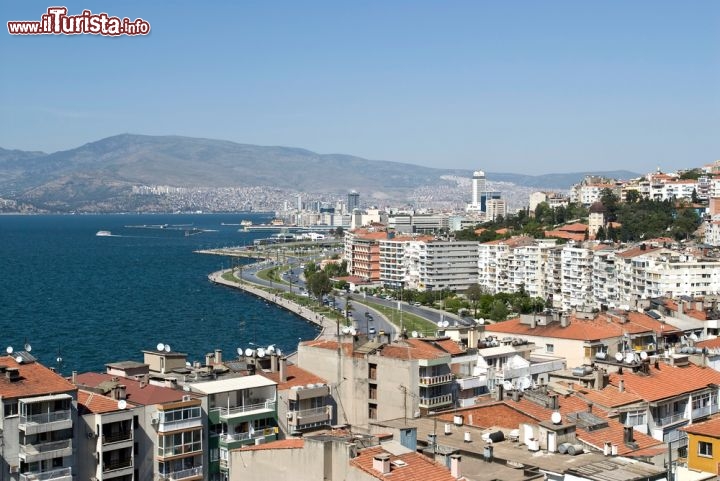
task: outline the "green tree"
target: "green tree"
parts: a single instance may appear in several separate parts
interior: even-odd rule
[[[499,299],[495,299],[492,303],[489,314],[490,318],[495,321],[505,321],[509,312],[505,302]]]
[[[332,285],[330,280],[326,273],[322,271],[313,274],[308,283],[308,288],[311,293],[321,302],[323,296],[332,292]]]
[[[335,230],[334,232],[336,237],[340,238],[344,237],[344,230],[342,226],[338,226]]]
[[[470,301],[472,306],[475,318],[477,318],[478,308],[478,304],[485,293],[483,288],[478,284],[473,284],[466,290],[465,294],[466,298]]]
[[[602,241],[606,240],[607,236],[607,235],[603,226],[600,226],[596,234],[596,239],[600,241]]]
[[[640,193],[636,190],[628,190],[626,193],[626,201],[624,201],[628,204],[633,204],[639,201],[640,199]]]

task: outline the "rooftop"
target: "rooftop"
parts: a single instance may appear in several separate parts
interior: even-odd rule
[[[118,405],[118,401],[107,396],[97,393],[80,389],[78,392],[78,409],[81,415],[90,413],[99,414],[120,411]]]
[[[325,379],[319,377],[310,372],[303,369],[295,365],[287,365],[286,375],[287,379],[284,383],[280,381],[280,372],[266,372],[262,371],[257,373],[277,383],[278,383],[278,390],[283,391],[289,389],[294,386],[304,386],[308,384],[327,383]]]
[[[77,375],[77,382],[80,387],[85,386],[92,388],[97,388],[102,385],[106,386],[110,383],[114,383],[126,386],[126,396],[128,401],[138,405],[147,405],[181,401],[184,395],[190,394],[182,390],[165,387],[155,386],[129,378],[118,378],[109,374],[101,373],[83,373]]]
[[[389,479],[396,481],[415,481],[419,480],[428,481],[456,481],[447,468],[441,464],[437,463],[418,453],[409,453],[398,455],[393,455],[380,446],[364,449],[358,452],[358,456],[350,461],[351,465],[378,479],[384,480]],[[373,468],[373,460],[375,456],[384,454],[390,456],[390,473],[384,475]]]
[[[0,366],[18,369],[20,377],[16,380],[10,380],[4,373],[0,375],[0,397],[5,399],[10,398],[23,398],[35,396],[63,393],[77,390],[75,386],[64,378],[38,362],[27,362],[19,363],[11,356],[2,356],[0,359]]]
[[[277,383],[261,375],[247,376],[189,384],[192,391],[204,394],[214,394],[270,386],[278,385]]]

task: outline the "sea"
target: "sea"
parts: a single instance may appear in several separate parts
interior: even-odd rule
[[[103,372],[107,363],[128,360],[143,361],[142,350],[155,350],[160,343],[171,346],[172,351],[188,353],[188,361],[204,361],[205,354],[222,348],[224,360],[236,357],[238,348],[273,345],[288,353],[296,350],[298,341],[314,338],[318,332],[316,327],[278,307],[238,290],[213,284],[206,278],[209,273],[230,266],[231,258],[194,253],[201,249],[252,245],[253,239],[270,236],[267,232],[239,232],[241,220],[249,220],[256,224],[269,221],[273,214],[236,213],[224,214],[0,215],[0,354],[11,348],[16,352],[30,346],[30,353],[45,365],[67,375],[72,372]],[[111,236],[96,236],[100,230],[111,232]]]

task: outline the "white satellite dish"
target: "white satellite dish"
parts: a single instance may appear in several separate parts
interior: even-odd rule
[[[562,415],[558,412],[556,411],[552,413],[551,418],[552,423],[558,425],[556,424],[561,424],[562,420]]]
[[[162,343],[158,343],[157,346],[156,345],[158,351],[163,351],[165,349],[165,345]]]
[[[254,352],[254,350],[250,348],[247,348],[245,351],[245,356],[249,357],[253,356]]]
[[[417,331],[412,331],[411,335],[412,335],[413,338],[417,338],[419,334],[418,333]]]
[[[23,358],[22,357],[18,355],[15,359],[15,361],[19,364],[21,364],[23,360]]]
[[[60,363],[63,361],[63,358],[59,356],[56,359],[57,362]]]
[[[12,346],[8,346],[6,349],[6,353],[8,354],[12,354],[13,353],[13,349]]]
[[[167,344],[163,347],[165,347],[165,352],[171,352],[171,346],[168,344]]]
[[[689,339],[693,341],[697,341],[698,339],[698,337],[694,332],[690,334]]]
[[[281,350],[276,348],[276,352],[277,356],[281,356],[282,354]]]
[[[270,345],[266,348],[266,352],[269,354],[273,354],[275,353],[275,349],[274,345]]]
[[[507,380],[506,380],[504,381],[503,382],[503,388],[507,391],[513,390],[514,388],[514,387],[511,381]]]
[[[259,358],[263,358],[265,355],[265,349],[261,348],[258,348],[257,351],[257,355]]]
[[[32,351],[32,346],[28,343],[27,342],[24,346],[25,351],[29,353],[30,352]]]
[[[357,331],[353,326],[350,330],[350,334],[353,336],[357,335]]]
[[[479,318],[481,319],[477,319],[476,321],[478,325],[484,325],[485,323],[485,319],[483,318]]]
[[[616,356],[614,356],[617,362],[622,362],[624,356],[623,355],[621,352],[619,352],[614,355]]]
[[[350,333],[350,327],[346,326],[342,328],[342,333],[347,335],[348,334]]]
[[[634,354],[630,352],[625,355],[625,362],[628,364],[632,364],[635,360]]]
[[[189,368],[193,365],[188,361],[186,361],[185,365],[187,365],[185,366]]]
[[[532,385],[532,381],[530,377],[522,377],[520,381],[520,388],[523,390],[529,389]]]
[[[127,405],[127,404],[126,400],[119,400],[117,404],[118,409],[122,410],[126,409]]]
[[[243,354],[243,349],[239,347],[237,349],[237,354],[240,356],[244,355]]]
[[[647,359],[648,357],[648,356],[647,352],[643,351],[640,353],[640,357],[643,361]]]
[[[186,385],[183,386],[183,390],[187,392],[191,391],[190,390],[190,386],[186,384]]]

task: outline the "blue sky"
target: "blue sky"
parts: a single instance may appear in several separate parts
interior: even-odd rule
[[[621,169],[643,172],[659,166],[666,170],[696,166],[720,159],[720,1],[702,1],[383,1],[351,2],[333,1],[99,2],[67,2],[3,1],[0,47],[0,147],[28,150],[60,151],[118,133],[169,134],[225,139],[245,143],[302,147],[322,153],[343,153],[434,167],[480,169],[492,172],[542,173]],[[150,22],[152,31],[149,36],[111,38],[91,35],[67,36],[10,36],[4,24],[9,20],[39,20],[49,5],[66,5],[71,15],[86,9]]]

